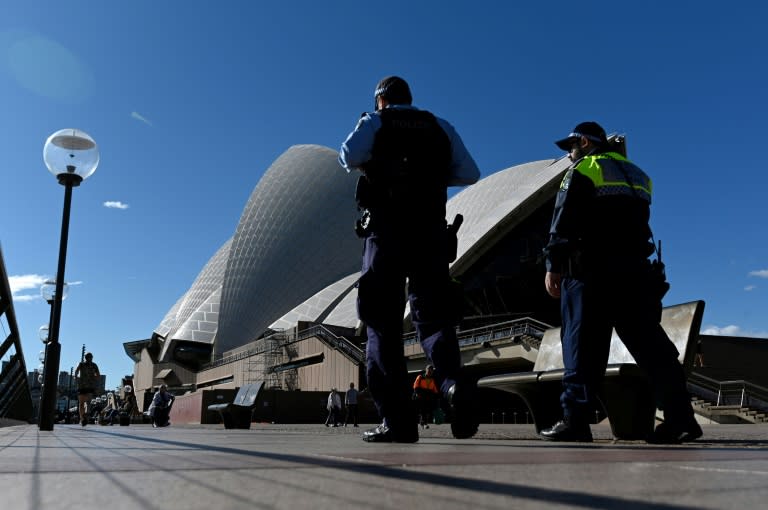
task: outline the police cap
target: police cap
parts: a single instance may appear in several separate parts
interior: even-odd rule
[[[568,152],[571,148],[574,141],[583,136],[590,140],[597,145],[607,145],[607,138],[605,130],[596,122],[589,121],[578,124],[568,136],[554,142],[562,150]]]

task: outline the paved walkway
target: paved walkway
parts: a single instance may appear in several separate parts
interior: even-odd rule
[[[596,442],[588,445],[537,441],[532,425],[484,425],[477,438],[461,441],[451,438],[447,424],[423,431],[421,441],[415,445],[367,444],[358,439],[360,428],[327,428],[320,425],[254,425],[251,430],[225,430],[220,426],[173,426],[159,430],[141,424],[128,427],[57,425],[53,432],[40,432],[35,425],[0,427],[0,507],[5,510],[88,509],[340,509],[477,509],[578,508],[645,510],[720,508],[754,509],[768,507],[768,425],[704,425],[704,440],[693,445],[657,447],[640,442],[614,442],[606,425],[593,426]]]

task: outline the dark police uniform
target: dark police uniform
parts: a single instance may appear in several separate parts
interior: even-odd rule
[[[393,440],[407,442],[417,439],[417,422],[411,399],[411,386],[407,373],[402,337],[406,280],[412,320],[425,353],[435,367],[435,376],[444,394],[454,385],[459,377],[460,357],[455,331],[456,322],[450,313],[446,218],[447,186],[476,182],[480,173],[451,125],[428,112],[404,105],[394,105],[364,116],[342,146],[339,160],[347,169],[358,168],[365,173],[358,188],[358,204],[371,213],[364,234],[364,247],[361,277],[358,284],[358,315],[367,326],[367,383],[380,415],[395,436]]]
[[[587,410],[594,401],[596,391],[605,373],[613,327],[641,368],[651,376],[666,421],[673,429],[683,431],[692,428],[693,413],[682,367],[678,361],[678,351],[661,326],[661,295],[654,289],[649,256],[654,252],[649,222],[652,185],[650,178],[638,167],[617,152],[605,152],[587,156],[575,162],[563,179],[557,197],[546,253],[547,272],[561,273],[562,348],[565,369],[561,399],[565,422],[588,428]]]

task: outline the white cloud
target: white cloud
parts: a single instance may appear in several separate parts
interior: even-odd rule
[[[27,302],[34,301],[38,299],[42,299],[40,291],[41,284],[53,278],[45,275],[30,274],[28,275],[21,275],[9,276],[9,283],[12,294],[12,298],[14,302]],[[67,286],[83,285],[83,281],[74,281],[72,282],[65,282]]]
[[[17,295],[13,296],[13,301],[16,302],[26,302],[33,301],[39,299],[41,299],[39,292],[35,294],[29,294]]]
[[[29,274],[27,275],[21,275],[9,276],[9,283],[12,294],[12,299],[19,302],[26,301],[30,301],[41,298],[39,288],[50,277],[43,275]],[[34,288],[34,292],[29,292],[33,290]]]
[[[120,201],[106,201],[102,204],[108,208],[119,209],[124,210],[129,208],[129,205],[124,203]]]
[[[757,288],[757,286],[755,285],[749,285],[743,288],[745,289],[743,290],[747,291],[751,291]]]
[[[152,122],[147,119],[136,111],[132,111],[134,112],[131,112],[131,117],[144,123],[150,126],[153,126]]]
[[[759,270],[751,271],[748,276],[754,276],[764,278],[768,278],[768,269],[762,269],[764,270]]]
[[[768,338],[768,331],[745,331],[740,326],[734,325],[730,325],[723,327],[721,327],[710,325],[701,330],[701,334],[717,336],[734,336],[741,337],[764,338]]]

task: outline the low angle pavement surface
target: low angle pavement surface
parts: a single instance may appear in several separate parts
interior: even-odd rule
[[[364,428],[254,423],[250,430],[226,430],[220,425],[186,425],[155,429],[148,425],[104,426],[56,425],[52,432],[39,431],[36,425],[15,425],[0,427],[0,499],[3,509],[232,509],[308,508],[317,509],[361,508],[372,509],[470,509],[584,508],[655,509],[764,508],[768,499],[768,425],[704,425],[704,438],[692,444],[669,446],[613,440],[608,425],[593,425],[594,443],[554,443],[537,440],[533,424],[482,425],[476,437],[465,441],[451,438],[449,425],[434,425],[420,432],[421,440],[415,444],[372,444],[361,441],[360,433]]]

